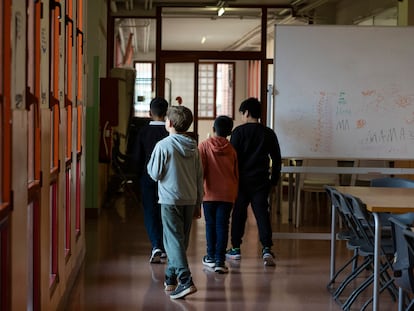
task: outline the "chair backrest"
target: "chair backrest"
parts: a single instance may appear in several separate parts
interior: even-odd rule
[[[356,239],[364,240],[367,238],[361,236],[361,232],[359,232],[359,228],[357,223],[355,221],[353,214],[352,206],[350,204],[347,200],[344,194],[340,192],[333,187],[325,186],[328,192],[328,195],[330,195],[333,206],[337,209],[338,213],[342,219],[345,226],[352,234],[353,238]]]
[[[339,185],[339,174],[325,173],[304,173],[301,179],[301,187],[308,185],[317,188],[321,188],[325,185]],[[317,167],[321,167],[321,171],[325,167],[337,167],[339,162],[335,159],[304,159],[302,165],[303,166]]]
[[[362,203],[360,199],[354,196],[347,194],[343,194],[344,199],[347,203],[346,207],[349,209],[350,216],[355,227],[356,227],[356,231],[360,239],[365,241],[366,245],[369,246],[370,250],[373,250],[375,242],[374,241],[374,225],[370,215],[366,209],[364,204]]]
[[[335,188],[333,186],[325,185],[324,188],[327,194],[329,199],[330,199],[332,208],[335,209],[336,213],[342,221],[343,225],[344,224],[347,229],[350,229],[349,226],[348,216],[346,214],[343,209],[343,198],[340,192]]]
[[[356,174],[352,175],[351,184],[354,185],[367,186],[369,185],[371,180],[377,178],[381,175],[372,173],[367,173],[369,174]],[[359,167],[383,168],[389,167],[389,162],[384,160],[375,160],[361,159],[363,160],[358,160],[354,162],[354,166]]]
[[[388,177],[385,177],[381,178],[371,179],[370,185],[373,187],[387,187],[406,188],[414,188],[414,180],[406,179],[402,178]]]

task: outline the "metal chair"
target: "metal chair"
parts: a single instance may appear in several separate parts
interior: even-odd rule
[[[386,187],[407,188],[414,188],[414,180],[392,177],[381,177],[383,178],[378,178],[370,180],[370,186],[373,187]]]
[[[408,251],[409,251],[410,261],[414,256],[414,233],[412,230],[412,226],[408,228],[403,230],[403,235],[407,243]],[[410,273],[409,278],[410,276],[410,282],[409,287],[411,287],[411,293],[410,291],[411,297],[414,292],[413,289],[413,283],[412,281],[414,277],[413,276],[413,268],[408,271]],[[414,298],[411,298],[411,300],[405,309],[407,311],[409,311],[414,310]]]
[[[409,230],[410,228],[409,224],[402,223],[397,219],[391,216],[389,219],[392,229],[392,238],[394,249],[394,259],[392,264],[394,275],[394,282],[399,288],[399,310],[403,310],[404,305],[409,305],[411,300],[413,300],[408,297],[414,293],[414,277],[413,273],[414,265],[414,256],[409,250],[408,244],[404,236],[404,230]]]
[[[334,232],[335,236],[335,239],[346,241],[346,245],[349,250],[353,251],[353,254],[350,259],[345,262],[340,268],[335,271],[335,255],[334,250],[331,254],[331,274],[330,279],[327,285],[328,289],[333,290],[333,284],[336,283],[338,278],[345,272],[348,267],[352,266],[352,274],[357,268],[359,253],[358,255],[359,244],[357,241],[357,234],[352,230],[354,229],[344,209],[343,205],[346,204],[343,197],[340,192],[335,189],[334,187],[325,185],[325,187],[328,197],[331,202],[332,210],[333,215],[337,215],[339,219],[332,219],[332,223],[333,222],[339,221],[340,225],[340,232]],[[335,243],[335,241],[331,241],[331,243]]]
[[[132,196],[138,203],[139,201],[135,192],[138,177],[135,169],[132,157],[128,154],[122,153],[120,149],[120,138],[119,133],[115,132],[113,136],[113,144],[111,156],[111,164],[112,170],[111,179],[108,184],[107,195],[111,197],[114,193],[119,193],[126,192]]]
[[[369,270],[371,270],[373,261],[375,240],[374,242],[374,223],[372,219],[372,215],[366,211],[365,206],[359,199],[353,196],[344,194],[350,210],[353,217],[353,221],[357,227],[357,231],[360,235],[359,237],[364,240],[364,244],[359,248],[359,254],[365,254],[369,259]],[[386,231],[381,238],[380,282],[380,293],[386,290],[390,293],[392,299],[396,300],[398,296],[398,290],[394,283],[394,279],[389,273],[392,269],[392,260],[394,257],[394,250],[391,237]],[[347,298],[342,306],[344,310],[349,310],[351,306],[362,292],[372,284],[374,280],[374,276],[372,272],[364,281],[359,284]],[[363,304],[361,310],[365,310],[373,300],[373,296]],[[356,277],[355,275],[352,277],[353,281]]]

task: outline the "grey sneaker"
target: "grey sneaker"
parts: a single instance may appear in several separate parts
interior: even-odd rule
[[[149,262],[152,263],[160,263],[161,261],[162,250],[158,248],[154,248],[151,253],[151,256]]]
[[[193,283],[192,279],[190,278],[187,282],[183,283],[180,283],[176,288],[170,295],[170,298],[173,299],[178,299],[183,298],[188,295],[195,293],[197,290],[197,289]]]
[[[215,267],[215,262],[212,258],[207,255],[205,255],[202,260],[203,265],[204,265],[208,267],[213,268]]]
[[[265,266],[276,266],[275,257],[273,253],[269,247],[265,247],[264,249],[263,247],[262,254],[263,262]]]

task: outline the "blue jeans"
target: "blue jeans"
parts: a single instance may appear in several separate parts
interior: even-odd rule
[[[229,223],[230,215],[233,205],[232,203],[228,202],[203,202],[203,208],[206,226],[207,255],[213,259],[217,262],[224,263],[225,259],[225,254],[227,246],[228,239]]]
[[[248,186],[239,186],[238,195],[233,209],[232,216],[231,239],[232,247],[239,248],[242,243],[242,238],[244,234],[247,217],[247,209],[250,202],[256,220],[260,241],[263,247],[270,247],[273,245],[272,238],[272,234],[270,214],[270,207],[268,202],[268,198],[270,189],[270,185],[265,185],[252,191]]]
[[[178,277],[181,283],[185,283],[191,277],[191,273],[189,269],[186,251],[189,244],[189,239],[195,205],[180,205],[182,206],[161,204],[161,213],[164,232],[163,236],[164,244],[168,259],[165,273],[167,277]]]
[[[153,181],[146,173],[140,179],[141,186],[141,190],[142,202],[144,214],[144,221],[145,227],[153,249],[158,248],[164,250],[162,238],[163,238],[163,231],[161,217],[161,207],[158,203],[158,191],[157,182]]]

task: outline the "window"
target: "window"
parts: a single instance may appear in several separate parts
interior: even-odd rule
[[[213,119],[220,115],[226,115],[234,119],[234,87],[235,67],[235,63],[199,63],[199,96],[198,117],[201,119]]]
[[[136,72],[136,76],[134,92],[134,104],[135,116],[140,117],[149,117],[149,107],[151,99],[155,96],[154,89],[154,81],[153,77],[154,67],[152,62],[136,62],[134,66]]]

